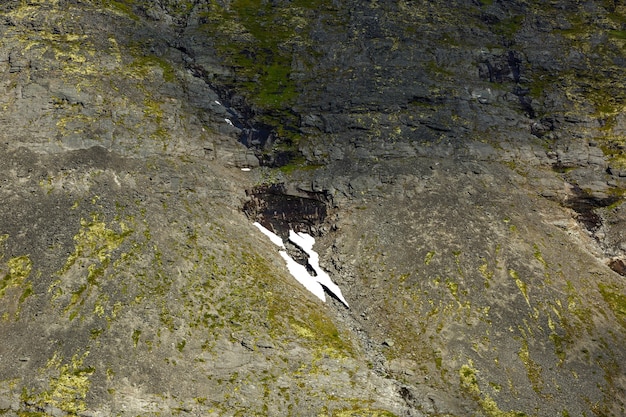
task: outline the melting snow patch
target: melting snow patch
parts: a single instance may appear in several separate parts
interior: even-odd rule
[[[326,302],[323,287],[316,281],[315,277],[311,276],[305,267],[294,260],[286,252],[281,250],[279,253],[285,260],[289,271],[295,279],[299,282],[308,290],[324,302]]]
[[[320,299],[325,302],[324,286],[329,291],[348,307],[349,306],[340,289],[335,283],[333,283],[330,277],[319,265],[319,256],[313,249],[315,239],[311,236],[305,233],[297,233],[291,230],[289,232],[289,240],[303,250],[309,257],[308,262],[315,272],[317,276],[312,276],[308,271],[306,267],[297,262],[284,250],[279,251],[280,255],[285,259],[289,271],[295,279],[303,285],[308,290]],[[274,243],[281,248],[285,248],[283,241],[280,237],[267,229],[259,223],[255,221],[254,225]]]
[[[300,247],[302,249],[309,255],[309,263],[318,276],[313,277],[317,282],[325,287],[349,308],[349,306],[340,289],[335,283],[333,283],[330,277],[319,265],[319,255],[313,250],[313,246],[316,240],[311,236],[305,233],[297,233],[291,230],[289,231],[289,240]]]
[[[275,244],[280,247],[284,248],[285,247],[283,242],[281,238],[277,235],[266,228],[259,223],[257,222],[252,223]]]

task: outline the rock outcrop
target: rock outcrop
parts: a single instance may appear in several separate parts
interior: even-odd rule
[[[0,334],[0,413],[9,416],[291,415],[296,416],[621,416],[626,408],[626,250],[624,196],[626,181],[623,57],[626,38],[626,8],[617,1],[387,1],[24,0],[0,4]],[[329,296],[326,305],[295,282],[272,243],[252,225],[256,220],[284,235],[291,229],[314,234],[322,266],[338,285],[351,308]]]

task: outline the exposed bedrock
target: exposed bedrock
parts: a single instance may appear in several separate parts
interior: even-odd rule
[[[0,3],[0,399],[0,414],[8,416],[416,416],[626,416],[626,234],[625,86],[626,8],[618,1],[515,1],[197,0],[25,0]],[[292,257],[305,266],[313,250],[350,307],[329,296],[324,303],[295,280],[275,245],[252,223],[257,221],[286,240],[290,229],[314,236],[314,249],[284,243]]]

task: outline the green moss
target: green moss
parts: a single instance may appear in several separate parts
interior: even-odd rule
[[[291,159],[289,163],[279,168],[281,172],[287,175],[297,171],[312,171],[320,168],[322,165],[311,164],[307,164],[304,157],[297,157],[292,159]]]
[[[618,168],[616,167],[626,168],[626,154],[623,150],[623,148],[626,144],[626,141],[621,137],[601,137],[603,138],[598,138],[600,143],[600,147],[605,155],[609,157],[612,166]],[[623,194],[623,191],[620,193]]]
[[[135,348],[136,348],[139,342],[142,331],[138,329],[134,329],[132,334],[133,346]]]
[[[493,29],[495,33],[499,34],[508,39],[512,39],[517,32],[519,31],[526,17],[522,15],[517,15],[509,18],[503,19],[494,25]]]
[[[428,72],[436,77],[447,78],[453,76],[454,72],[446,68],[439,65],[435,60],[431,60],[426,63],[425,67]]]
[[[608,31],[609,36],[614,39],[626,40],[626,30],[612,30]]]
[[[561,365],[565,362],[566,355],[564,347],[565,341],[563,337],[553,331],[549,336],[549,337],[553,344],[555,349],[555,354],[559,359],[559,365]]]
[[[225,81],[234,85],[247,99],[253,105],[263,110],[257,121],[274,127],[276,136],[280,139],[288,138],[294,146],[299,139],[299,117],[290,110],[299,95],[297,79],[294,75],[293,63],[296,58],[303,68],[313,64],[313,60],[317,53],[309,37],[310,23],[320,18],[335,18],[336,11],[331,0],[296,0],[288,2],[270,2],[263,0],[234,0],[225,7],[219,2],[209,2],[200,14],[206,22],[202,29],[210,34],[216,49],[226,64],[233,69],[234,76]]]
[[[276,62],[267,67],[261,77],[260,82],[262,86],[259,90],[256,99],[257,104],[267,108],[279,107],[285,104],[293,102],[297,95],[295,84],[289,78],[291,70],[285,63]]]
[[[143,78],[148,77],[153,69],[158,68],[161,70],[164,82],[176,82],[176,71],[170,62],[154,55],[145,55],[141,52],[133,50],[134,60],[129,67],[130,72],[138,78]]]
[[[219,52],[243,79],[242,85],[256,104],[265,108],[283,107],[295,99],[295,83],[290,79],[293,43],[299,36],[297,28],[302,29],[303,22],[298,19],[299,12],[298,7],[281,8],[260,0],[234,0],[227,9],[213,2],[209,7],[205,17],[210,21],[204,29],[216,35],[217,47]]]
[[[139,18],[134,12],[133,7],[136,3],[136,0],[92,0],[95,5],[100,5],[113,11],[120,15],[127,17],[138,22]]]

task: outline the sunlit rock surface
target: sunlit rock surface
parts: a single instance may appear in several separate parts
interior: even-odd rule
[[[626,319],[625,260],[624,60],[626,9],[615,1],[492,2],[326,1],[28,0],[0,4],[0,413],[4,415],[154,416],[158,415],[427,416],[624,416]],[[350,309],[331,296],[325,304],[294,280],[274,244],[252,225],[257,220],[285,240],[285,250],[302,265],[305,255],[287,241],[289,230],[313,236],[321,266],[349,299]]]

